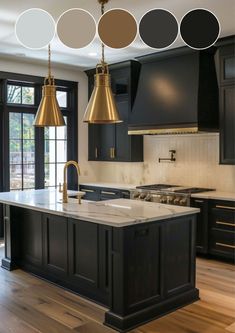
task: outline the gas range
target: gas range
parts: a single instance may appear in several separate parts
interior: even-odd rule
[[[204,188],[190,187],[186,187],[177,185],[165,184],[155,184],[151,185],[145,185],[136,187],[136,189],[131,191],[131,196],[130,194],[131,199],[147,201],[168,204],[186,206],[190,206],[190,200],[191,194],[209,191],[213,191],[213,189]]]

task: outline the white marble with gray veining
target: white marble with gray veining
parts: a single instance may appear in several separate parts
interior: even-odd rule
[[[89,186],[99,187],[106,188],[120,189],[127,190],[131,190],[135,189],[138,185],[139,184],[129,184],[121,183],[103,182],[81,182],[80,185]]]
[[[193,208],[176,206],[125,199],[119,199],[95,202],[83,200],[81,205],[77,204],[77,199],[70,199],[70,203],[64,204],[61,201],[61,194],[54,190],[30,190],[28,191],[20,191],[0,193],[0,202],[11,205],[27,208],[52,214],[59,215],[96,223],[119,227],[154,221],[167,219],[181,216],[195,214],[199,212],[199,209]]]
[[[207,192],[204,192],[190,195],[194,198],[210,199],[219,200],[235,201],[235,192],[231,192],[215,191],[211,191]]]

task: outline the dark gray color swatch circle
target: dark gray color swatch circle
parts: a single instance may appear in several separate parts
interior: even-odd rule
[[[173,14],[166,10],[162,9],[155,9],[146,13],[142,18],[139,25],[139,32],[140,36],[144,43],[153,48],[160,49],[165,48],[169,46],[174,42],[177,37],[178,33],[178,23],[176,19]]]
[[[181,36],[185,43],[189,46],[196,49],[203,49],[207,48],[211,46],[215,43],[219,36],[220,30],[220,25],[218,20],[214,14],[207,10],[203,9],[194,9],[186,14],[183,18],[180,25],[180,30]]]

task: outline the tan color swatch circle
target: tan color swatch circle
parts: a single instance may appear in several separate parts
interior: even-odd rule
[[[124,48],[128,46],[135,40],[137,33],[137,23],[135,19],[132,14],[125,10],[121,9],[113,9],[106,12],[100,19],[98,25],[98,33],[101,40],[106,46],[113,48]]]
[[[82,48],[86,46],[92,42],[95,37],[96,31],[96,24],[95,20],[92,15],[88,12],[82,9],[77,8],[73,8],[63,13],[60,17],[57,23],[57,33],[59,38],[62,43],[70,48],[77,49]]]

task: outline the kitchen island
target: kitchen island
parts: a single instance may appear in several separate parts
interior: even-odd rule
[[[96,302],[105,305],[108,309],[105,316],[105,324],[119,331],[126,331],[142,323],[161,316],[198,299],[200,295],[195,287],[195,226],[198,209],[123,199],[111,200],[100,202],[91,202],[83,200],[80,206],[74,198],[64,205],[61,201],[61,194],[53,190],[37,190],[33,191],[0,193],[0,201],[4,208],[5,242],[5,257],[2,261],[2,267],[9,270],[20,268],[75,292]]]

